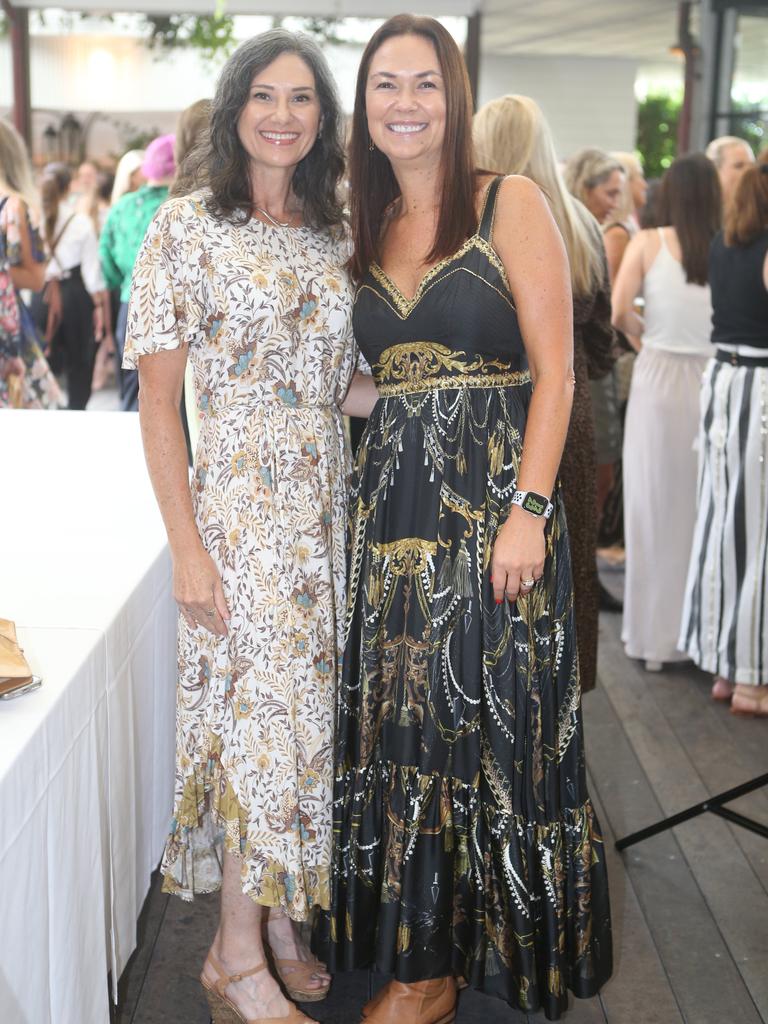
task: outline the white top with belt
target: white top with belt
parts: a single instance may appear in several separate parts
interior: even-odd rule
[[[98,248],[98,241],[92,221],[86,214],[80,213],[73,214],[62,206],[59,211],[53,235],[55,240],[67,224],[56,245],[55,253],[50,259],[46,269],[46,280],[53,278],[66,279],[68,272],[79,265],[84,285],[90,294],[106,289],[101,269]]]

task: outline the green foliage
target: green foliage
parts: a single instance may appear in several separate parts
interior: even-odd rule
[[[174,15],[168,16],[145,15],[145,22],[150,34],[147,41],[149,48],[158,51],[158,55],[173,49],[190,48],[197,50],[204,59],[211,60],[221,54],[228,56],[236,46],[234,23],[232,16],[214,14],[209,16]]]
[[[759,105],[743,100],[732,100],[732,107],[733,116],[729,131],[734,135],[744,139],[749,143],[756,154],[768,143],[768,96],[765,96]]]
[[[682,103],[680,99],[661,94],[648,95],[638,106],[638,119],[636,148],[641,154],[646,178],[659,178],[673,161],[677,154],[677,133]]]

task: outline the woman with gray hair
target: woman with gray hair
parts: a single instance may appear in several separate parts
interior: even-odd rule
[[[367,416],[376,396],[371,380],[355,373],[357,357],[351,330],[352,290],[345,268],[349,253],[337,190],[343,167],[340,109],[329,68],[316,44],[306,37],[275,29],[244,43],[224,66],[212,103],[209,139],[200,167],[206,187],[164,203],[150,226],[134,271],[125,350],[125,365],[138,368],[141,388],[140,415],[149,470],[168,533],[173,561],[174,593],[180,607],[175,812],[162,866],[166,889],[187,898],[221,888],[221,918],[201,976],[215,1024],[298,1024],[309,1021],[283,994],[266,963],[263,941],[290,998],[304,1001],[324,998],[331,978],[302,942],[293,925],[329,903],[334,702],[340,659],[346,571],[345,538],[348,456],[341,411]],[[192,364],[201,424],[191,491],[178,402],[187,358]]]
[[[626,173],[620,161],[601,149],[589,148],[578,153],[569,160],[564,169],[564,179],[570,193],[582,202],[603,228],[604,236],[623,200],[626,192]],[[594,415],[597,465],[597,518],[600,523],[608,499],[616,480],[616,465],[621,458],[622,434],[617,377],[614,369],[609,375],[589,383]],[[600,607],[607,611],[621,611],[622,605],[600,584]],[[623,251],[617,254],[608,251],[609,273],[612,279]],[[606,250],[610,242],[606,237]]]

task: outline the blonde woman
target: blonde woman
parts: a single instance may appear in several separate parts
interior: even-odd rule
[[[532,179],[543,191],[564,240],[569,259],[574,300],[574,371],[576,380],[572,413],[560,468],[571,546],[578,650],[582,691],[591,689],[595,686],[599,590],[595,561],[597,525],[594,512],[596,484],[595,443],[589,379],[603,378],[611,370],[613,333],[610,326],[610,294],[604,247],[598,223],[582,204],[568,193],[560,173],[549,127],[539,106],[527,96],[507,95],[485,105],[474,117],[474,137],[479,165],[507,174],[522,174]]]
[[[145,181],[141,168],[145,157],[145,151],[136,149],[126,152],[118,163],[111,195],[110,203],[111,207],[125,194],[138,190]]]
[[[19,289],[41,290],[44,283],[46,258],[39,232],[39,197],[34,185],[31,164],[24,141],[10,122],[0,119],[0,376],[0,408],[11,403],[5,377],[12,372],[15,378],[23,378],[19,403],[26,408],[56,409],[64,405],[61,392],[42,351],[42,342],[29,312],[18,294]]]
[[[624,176],[619,203],[603,226],[603,233],[608,263],[611,285],[615,281],[628,244],[637,232],[639,225],[636,214],[638,205],[644,205],[647,186],[640,163],[634,155],[629,153],[616,152],[609,155],[619,162],[624,172]]]

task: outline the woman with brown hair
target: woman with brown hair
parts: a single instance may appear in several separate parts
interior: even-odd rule
[[[479,166],[511,174],[522,174],[534,180],[544,192],[564,241],[569,260],[574,307],[574,396],[569,426],[559,470],[569,530],[573,578],[576,631],[582,694],[595,687],[597,662],[599,587],[596,563],[597,534],[595,436],[589,381],[603,378],[612,370],[614,333],[610,321],[610,290],[605,250],[599,225],[583,204],[570,195],[559,171],[551,132],[542,112],[532,98],[510,94],[487,103],[474,117],[474,136]]]
[[[687,583],[679,646],[703,669],[714,674],[713,697],[730,700],[732,712],[768,717],[768,456],[768,153],[765,149],[757,164],[744,171],[726,211],[724,232],[714,239],[708,260],[713,309],[712,342],[717,348],[706,368],[701,395],[701,419],[698,444],[699,456],[698,511]]]
[[[708,248],[720,225],[721,196],[717,174],[711,162],[700,153],[677,159],[664,174],[656,203],[659,227],[642,231],[629,244],[613,291],[613,323],[641,345],[634,369],[625,422],[624,453],[624,531],[626,551],[624,614],[622,636],[627,656],[643,660],[647,670],[659,670],[664,663],[685,660],[677,649],[686,573],[695,524],[696,458],[693,448],[697,428],[700,381],[708,357],[712,307],[708,279]],[[644,316],[634,310],[635,299],[644,294]]]
[[[286,998],[268,967],[264,944],[291,1000],[312,1001],[324,998],[331,980],[323,965],[311,956],[294,925],[330,902],[333,723],[345,589],[345,537],[348,455],[341,411],[365,415],[373,403],[374,385],[355,374],[356,354],[351,328],[351,287],[345,267],[349,251],[337,189],[343,169],[341,113],[330,71],[316,42],[277,28],[242,44],[223,67],[212,106],[204,188],[161,204],[147,233],[134,269],[126,338],[126,364],[138,368],[141,384],[140,417],[149,470],[166,526],[173,560],[175,598],[180,605],[175,809],[162,866],[166,889],[186,899],[221,888],[221,918],[200,977],[216,1024],[308,1024],[309,1019]],[[201,427],[191,484],[180,417],[180,394],[187,358],[192,363]]]
[[[460,51],[446,29],[432,19],[400,14],[376,31],[364,52],[358,76],[350,160],[356,339],[375,375],[380,396],[360,445],[353,485],[346,645],[338,707],[329,969],[375,966],[395,977],[363,1011],[369,1024],[448,1024],[456,1018],[456,977],[525,1011],[561,1017],[569,987],[579,996],[592,996],[611,972],[611,942],[603,844],[586,788],[568,536],[556,477],[569,420],[573,391],[572,295],[565,246],[540,189],[527,178],[479,173],[473,158],[470,91]]]

